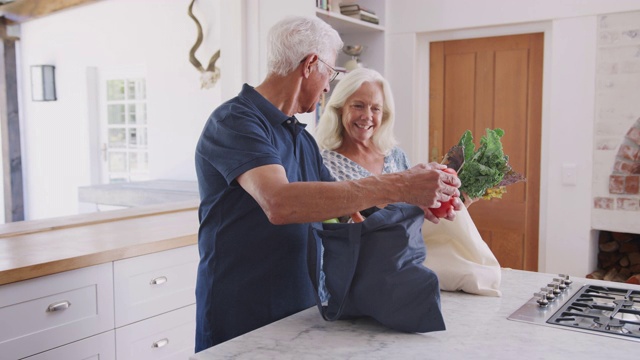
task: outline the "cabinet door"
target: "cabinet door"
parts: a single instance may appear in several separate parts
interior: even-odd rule
[[[195,344],[195,304],[179,309],[142,321],[116,329],[117,360],[183,360],[194,354]]]
[[[18,359],[114,329],[113,277],[112,263],[103,264],[4,285],[0,287],[0,359]]]
[[[25,360],[109,360],[115,360],[115,335],[113,330],[108,332],[104,333],[85,339],[51,350],[23,359]]]
[[[195,303],[195,286],[197,267],[199,259],[197,247],[193,245],[161,252],[118,261],[114,262],[115,321],[116,327],[119,327]]]

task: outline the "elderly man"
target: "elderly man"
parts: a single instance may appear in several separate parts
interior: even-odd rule
[[[262,83],[254,88],[245,83],[239,95],[218,107],[207,121],[196,149],[196,167],[201,199],[199,241],[200,259],[196,290],[197,308],[196,351],[200,351],[305,309],[316,303],[306,264],[306,247],[309,223],[348,214],[380,204],[404,201],[427,209],[458,195],[459,179],[440,170],[445,166],[422,164],[403,172],[350,181],[335,182],[324,164],[315,141],[294,115],[313,111],[322,93],[329,91],[329,84],[337,74],[334,68],[336,57],[343,44],[337,32],[318,18],[289,17],[272,26],[268,40],[268,75]],[[429,221],[438,221],[428,210],[425,215]],[[453,209],[446,218],[452,220],[455,216]],[[455,210],[461,209],[461,202],[457,200]]]

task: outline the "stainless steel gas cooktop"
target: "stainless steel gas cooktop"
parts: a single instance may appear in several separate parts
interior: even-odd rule
[[[507,318],[511,320],[555,327],[640,342],[640,290],[627,284],[621,283],[615,286],[602,286],[598,282],[579,284],[573,283],[567,275],[561,275],[542,287],[529,301]]]

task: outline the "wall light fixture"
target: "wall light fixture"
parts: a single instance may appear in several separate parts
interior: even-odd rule
[[[57,100],[56,96],[55,81],[55,66],[51,65],[33,65],[31,68],[32,101],[53,101]]]

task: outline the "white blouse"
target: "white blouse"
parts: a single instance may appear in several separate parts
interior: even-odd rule
[[[339,181],[348,180],[353,180],[362,178],[372,176],[373,174],[360,165],[346,157],[334,151],[324,149],[322,153],[324,163],[330,171],[334,178]],[[389,154],[384,159],[382,174],[399,172],[408,169],[410,166],[408,158],[404,151],[398,147],[394,147]]]

